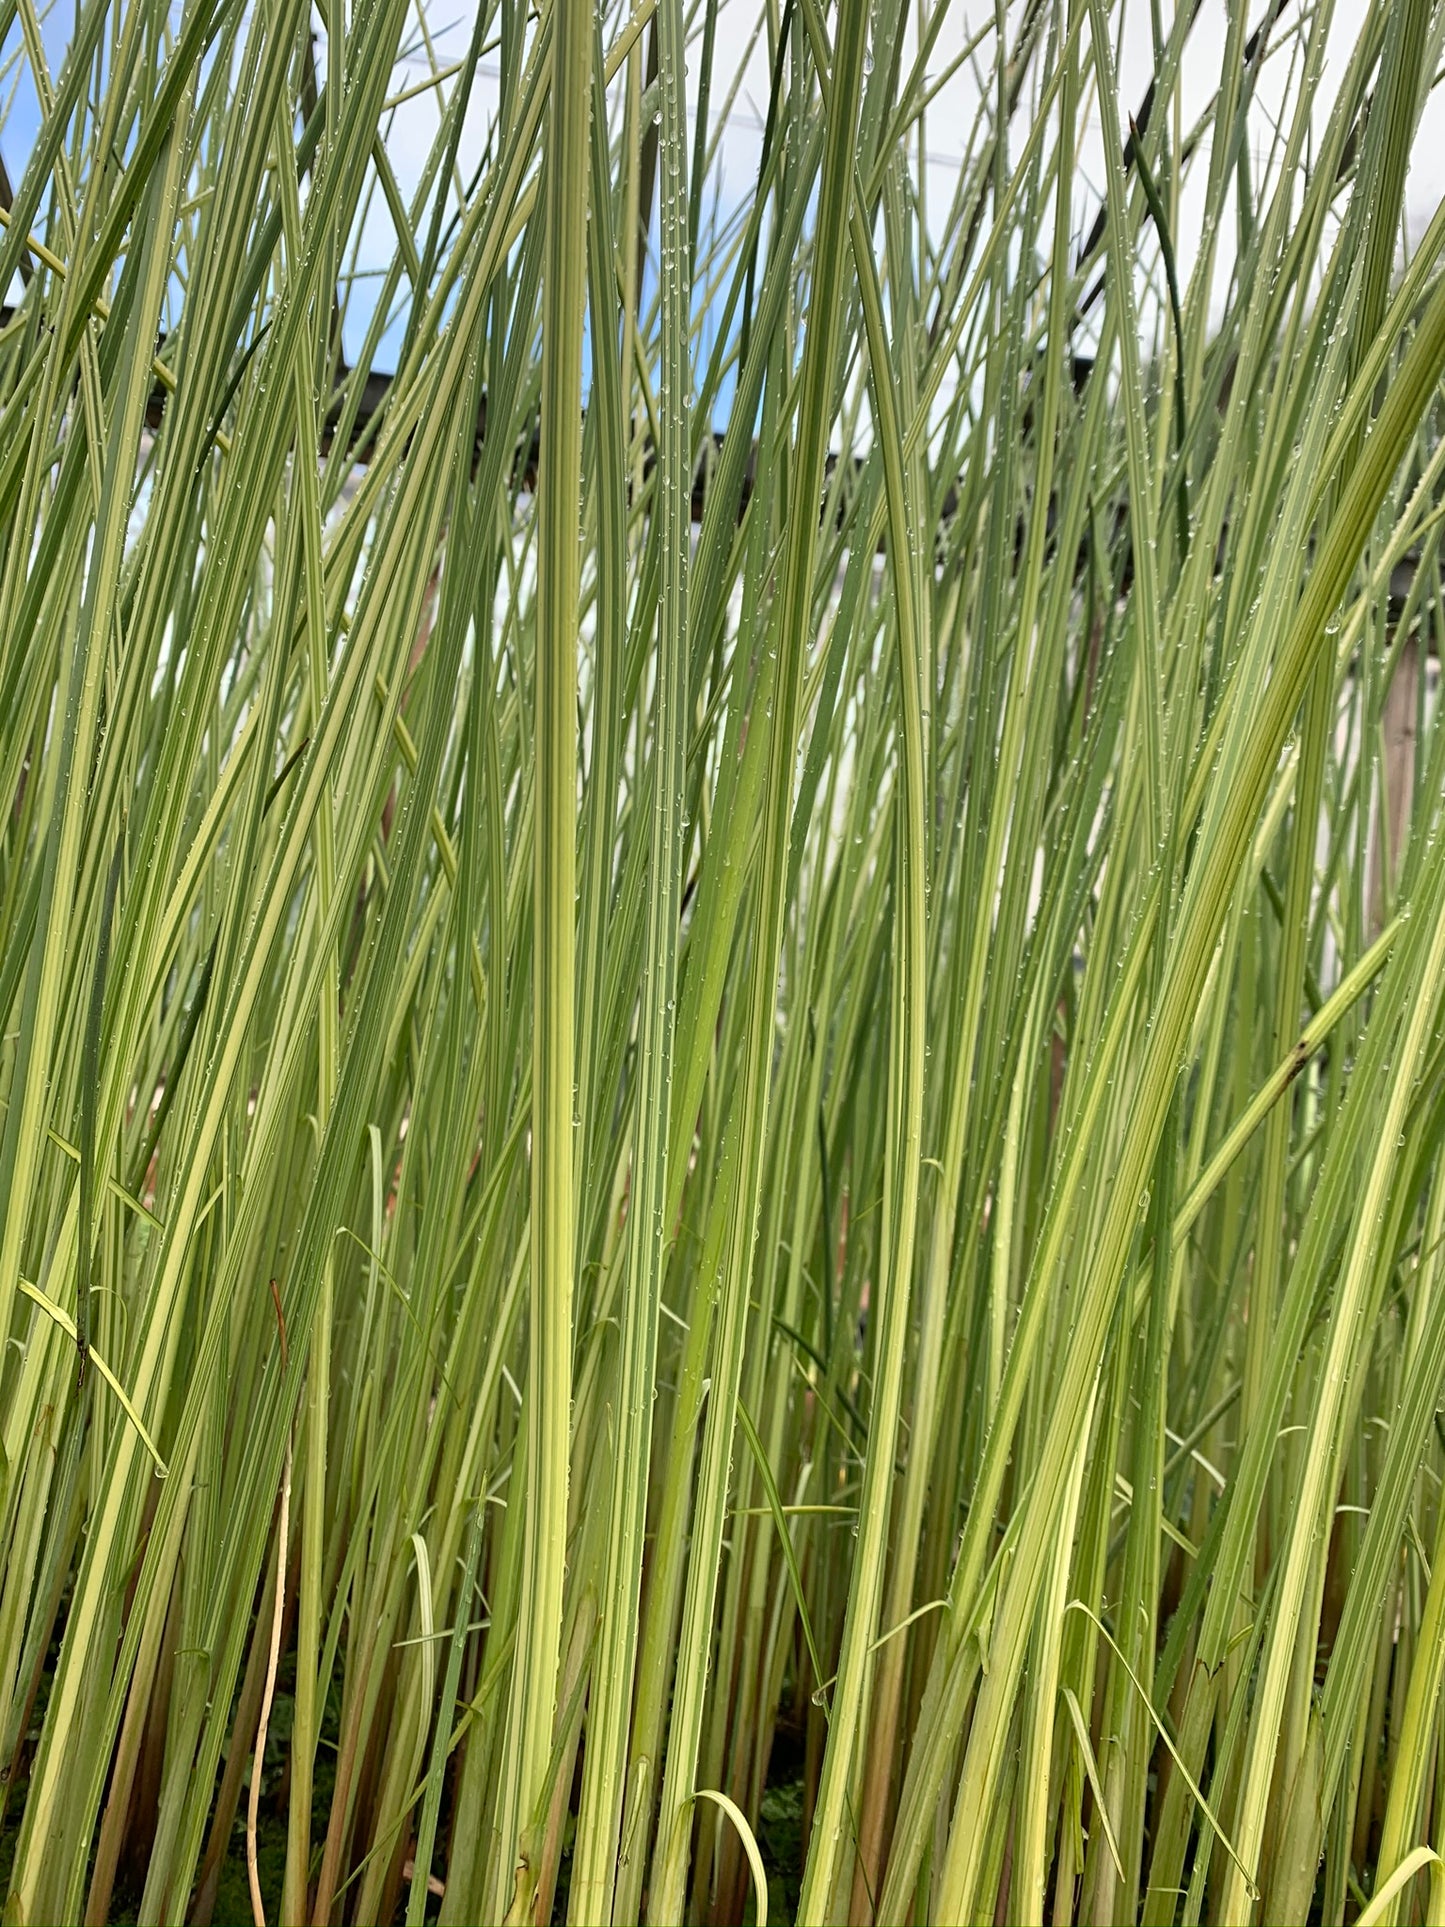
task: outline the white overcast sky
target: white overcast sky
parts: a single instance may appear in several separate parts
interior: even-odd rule
[[[720,193],[724,213],[736,207],[750,193],[758,164],[769,79],[767,50],[759,43],[747,54],[758,10],[755,0],[720,0],[712,98],[714,111],[744,66],[734,111],[720,143]],[[927,176],[925,190],[931,229],[942,227],[978,106],[978,77],[965,65],[943,88],[926,121]],[[1181,120],[1186,131],[1204,110],[1218,84],[1233,0],[1204,0],[1183,62]],[[1407,230],[1418,236],[1445,193],[1445,86],[1431,94],[1416,146],[1407,187]],[[1288,90],[1292,58],[1299,39],[1288,32],[1314,0],[1286,0],[1272,36],[1274,51],[1259,89],[1252,140],[1257,165],[1267,158],[1271,128]],[[1138,106],[1154,60],[1149,0],[1126,0],[1111,11],[1118,25],[1120,121]],[[415,182],[436,127],[436,97],[425,94],[399,110],[387,149],[405,185]],[[1366,11],[1367,0],[1335,0],[1323,85],[1315,109],[1316,127],[1322,128]],[[936,74],[946,69],[977,28],[993,20],[993,0],[953,0],[929,66]],[[1081,134],[1075,222],[1089,219],[1102,174],[1102,149],[1097,108],[1091,103],[1089,121]],[[460,57],[469,33],[470,17],[461,1],[428,0],[436,57],[443,62]],[[1181,278],[1187,279],[1197,255],[1205,168],[1198,166],[1181,205],[1176,247]],[[465,146],[479,156],[497,96],[495,68],[478,75]],[[378,212],[376,239],[380,258],[389,258],[393,243]],[[410,81],[426,78],[427,58],[419,52],[409,62]],[[1254,27],[1267,0],[1249,0],[1248,25]],[[1166,34],[1176,0],[1158,0]],[[1232,235],[1221,235],[1220,260],[1231,259]],[[985,85],[991,45],[981,50]],[[1017,19],[1019,0],[1008,0],[1008,17]]]

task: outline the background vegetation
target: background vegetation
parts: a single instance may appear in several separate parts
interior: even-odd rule
[[[756,190],[731,218],[704,218],[730,98],[713,0],[478,5],[460,64],[433,63],[440,126],[414,194],[387,157],[398,55],[433,47],[411,0],[80,0],[57,71],[33,0],[2,0],[0,41],[42,109],[0,237],[0,1021],[0,1762],[10,1921],[256,1918],[501,1920],[1112,1921],[1445,1920],[1445,1429],[1445,782],[1440,700],[1445,209],[1404,247],[1404,180],[1445,31],[1437,0],[1372,4],[1330,93],[1320,83],[1332,3],[1229,9],[1216,90],[1197,125],[1182,114],[1197,6],[1152,10],[1152,84],[1125,102],[1109,0],[1002,3],[965,45],[982,100],[945,218],[925,203],[925,128],[948,5],[770,0],[757,25],[771,78]],[[475,167],[461,133],[482,63],[498,68],[500,109]],[[1186,190],[1205,211],[1182,286],[1175,245]],[[356,251],[384,217],[394,240],[379,279]],[[1090,199],[1079,159],[1097,121],[1105,171]]]

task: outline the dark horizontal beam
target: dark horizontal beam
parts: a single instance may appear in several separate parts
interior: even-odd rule
[[[353,411],[347,442],[359,464],[369,462],[394,381],[390,373],[374,371],[365,377]],[[691,518],[694,526],[702,522],[710,475],[723,448],[724,432],[713,430],[700,450],[691,495]],[[1412,549],[1393,568],[1388,591],[1388,621],[1399,621],[1412,588],[1421,558],[1418,549]],[[534,420],[527,438],[518,444],[512,472],[514,483],[528,490],[535,486],[539,448],[538,427]],[[160,430],[169,396],[167,388],[158,380],[152,386],[146,405],[146,422],[153,433]],[[748,449],[737,511],[740,519],[751,496],[757,470],[758,452],[755,440]],[[344,405],[338,392],[321,427],[321,453],[330,454]],[[941,543],[957,512],[958,488],[955,482],[944,491],[936,539]],[[1091,357],[1071,357],[1071,381],[1076,396],[1084,391],[1095,367]],[[479,456],[486,435],[487,403],[482,395],[474,433],[474,463]],[[862,476],[864,457],[849,457],[855,484]],[[831,485],[841,458],[830,453],[826,476]],[[1081,574],[1088,560],[1087,533],[1076,566]],[[1021,432],[1027,433],[1032,412],[1026,402],[1020,422]],[[0,305],[0,326],[8,325],[15,311]],[[650,446],[644,457],[645,472],[650,472],[654,456]],[[1016,559],[1023,554],[1022,521],[1016,543]],[[1130,572],[1126,556],[1122,586],[1127,586]],[[342,364],[339,372],[343,383],[351,372]],[[1431,654],[1438,650],[1431,637]],[[1055,509],[1050,503],[1050,522]]]

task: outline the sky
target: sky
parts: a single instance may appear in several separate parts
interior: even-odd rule
[[[750,194],[759,159],[769,80],[766,48],[753,38],[757,0],[720,0],[712,97],[714,109],[737,81],[735,106],[720,139],[715,183],[720,213],[733,213]],[[438,92],[427,84],[433,60],[443,70],[461,56],[471,35],[471,15],[465,0],[419,0],[425,6],[430,58],[414,11],[408,49],[393,78],[393,97],[410,94],[393,108],[385,148],[404,195],[415,187],[439,122]],[[943,86],[924,123],[926,216],[936,240],[941,234],[987,76],[988,45],[977,69],[966,63]],[[1183,64],[1182,121],[1186,129],[1204,109],[1218,84],[1232,0],[1203,0]],[[1412,162],[1406,197],[1407,231],[1418,236],[1445,193],[1445,88],[1437,86],[1430,97]],[[1152,64],[1151,4],[1156,4],[1167,32],[1176,0],[1126,0],[1115,8],[1121,121],[1138,105]],[[0,144],[12,181],[18,180],[38,124],[34,88],[12,28],[0,73]],[[1255,165],[1266,159],[1273,117],[1286,95],[1293,37],[1283,32],[1315,0],[1285,0],[1252,126]],[[1323,88],[1315,110],[1321,128],[1364,15],[1368,0],[1335,0]],[[953,0],[929,66],[934,75],[947,69],[975,31],[993,19],[994,0]],[[497,68],[485,61],[475,83],[460,154],[462,175],[469,175],[483,154],[498,91]],[[1093,102],[1081,135],[1074,221],[1081,229],[1098,203],[1103,141]],[[1198,252],[1205,169],[1197,167],[1184,195],[1175,239],[1181,278],[1186,284]],[[363,265],[385,264],[395,250],[389,217],[378,195],[362,239]],[[44,39],[53,71],[60,71],[76,0],[53,0],[44,17]],[[1221,234],[1220,260],[1232,258],[1232,235]],[[365,313],[359,305],[348,333],[359,338]],[[1267,0],[1251,0],[1249,25],[1259,18]],[[1006,0],[1010,21],[1018,18],[1019,0]],[[910,25],[907,57],[917,42]]]
[[[753,39],[757,0],[721,0],[712,96],[714,107],[740,74],[735,108],[719,145],[722,208],[728,212],[746,198],[756,177],[769,84],[767,49]],[[988,85],[986,44],[980,70],[966,63],[943,87],[925,122],[926,206],[935,238],[943,226],[979,104],[979,80]],[[1197,120],[1218,86],[1233,0],[1203,0],[1183,60],[1181,118],[1186,129]],[[1407,227],[1418,235],[1445,194],[1445,87],[1436,87],[1425,109],[1407,188]],[[1121,125],[1140,102],[1153,62],[1152,0],[1126,0],[1112,9],[1121,26],[1117,48]],[[1287,95],[1293,38],[1284,31],[1310,8],[1310,0],[1287,0],[1271,40],[1278,50],[1266,65],[1254,121],[1254,157],[1258,166],[1266,159],[1272,126]],[[1315,123],[1321,130],[1367,10],[1367,0],[1335,0]],[[434,100],[426,97],[402,108],[388,152],[415,180],[437,123]],[[978,29],[994,19],[994,0],[953,0],[929,65],[933,74],[946,70]],[[1103,174],[1102,135],[1094,103],[1081,133],[1075,221],[1081,228],[1093,214]],[[1181,278],[1186,281],[1197,254],[1203,210],[1205,169],[1198,167],[1181,205],[1177,248]],[[460,57],[471,24],[459,4],[455,17],[438,14],[437,56],[444,61]],[[494,69],[479,78],[469,132],[472,149],[479,153],[487,116],[494,110],[498,86]],[[1173,18],[1175,0],[1157,0],[1166,34]],[[1265,0],[1248,0],[1250,28],[1265,12]],[[1220,256],[1229,261],[1232,236],[1222,234]],[[1019,0],[1008,0],[1008,17],[1017,20]],[[910,29],[906,57],[910,60],[918,42]],[[425,78],[425,59],[414,62],[416,77]]]

